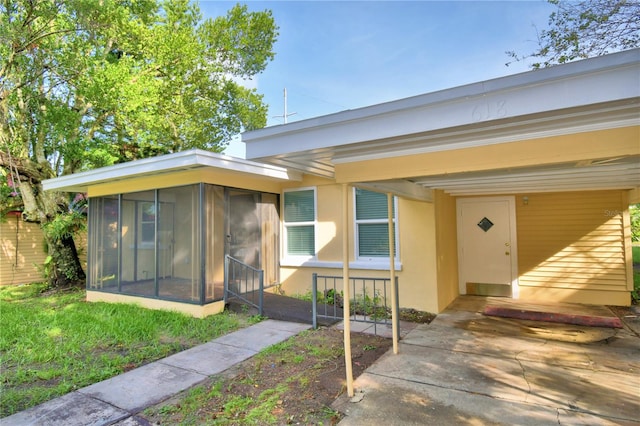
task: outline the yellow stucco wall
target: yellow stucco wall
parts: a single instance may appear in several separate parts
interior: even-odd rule
[[[437,260],[437,285],[438,289],[437,298],[438,303],[437,307],[439,312],[446,308],[459,294],[458,277],[458,260],[456,210],[456,199],[440,190],[435,190],[434,196]]]
[[[585,191],[560,193],[526,194],[529,202],[525,203],[520,195],[516,197],[516,223],[518,235],[518,263],[520,298],[527,299],[602,304],[629,305],[632,286],[631,255],[628,217],[628,191]]]
[[[399,305],[403,308],[411,308],[432,312],[438,312],[438,302],[434,206],[430,203],[399,199],[398,204],[398,232],[401,269],[395,271],[399,281]],[[281,289],[287,294],[305,294],[310,292],[313,272],[326,276],[342,276],[342,236],[345,228],[342,222],[342,186],[325,179],[307,177],[299,184],[288,187],[315,187],[317,198],[317,262],[312,266],[285,266],[281,268]],[[358,268],[364,263],[358,263],[355,257],[353,209],[353,199],[350,188],[348,211],[349,215],[348,231],[351,235],[349,247],[349,260],[356,263],[350,270],[351,277],[370,277],[389,278],[388,262],[378,263],[375,269]]]

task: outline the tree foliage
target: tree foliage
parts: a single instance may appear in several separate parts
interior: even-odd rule
[[[515,61],[530,59],[534,61],[530,66],[535,69],[568,62],[579,59],[603,55],[617,51],[638,47],[640,43],[640,2],[636,0],[584,0],[579,2],[559,0],[547,0],[552,4],[556,6],[556,10],[549,15],[548,28],[539,33],[537,50],[532,53],[522,56],[512,51],[506,53]]]
[[[270,12],[249,12],[246,6],[235,5],[225,16],[203,20],[196,3],[183,0],[0,0],[0,213],[21,206],[26,220],[48,223],[61,213],[70,213],[69,205],[74,196],[42,192],[41,180],[121,162],[194,148],[222,151],[232,136],[243,130],[264,127],[267,109],[257,91],[240,84],[261,72],[272,58],[277,28]],[[50,252],[56,264],[55,245],[65,238],[49,238]]]

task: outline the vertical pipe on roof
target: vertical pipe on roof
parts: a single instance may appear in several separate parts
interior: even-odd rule
[[[351,351],[350,332],[350,308],[349,265],[349,220],[348,215],[349,189],[347,184],[342,184],[342,211],[343,233],[342,244],[343,266],[343,277],[344,305],[343,309],[344,331],[344,337],[343,335],[344,345],[347,389],[348,397],[354,397]]]
[[[393,217],[393,197],[392,193],[387,193],[388,221],[388,229],[389,251],[390,264],[389,268],[390,274],[391,291],[392,319],[393,349],[394,354],[398,354],[398,324],[396,320],[398,316],[396,293],[395,266],[395,229]]]

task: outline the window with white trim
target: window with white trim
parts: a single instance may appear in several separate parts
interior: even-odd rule
[[[380,260],[389,259],[388,207],[386,194],[355,188],[354,189],[355,222],[356,256],[358,260]],[[397,226],[396,214],[397,208],[397,200],[394,196],[392,207],[392,211],[394,231],[394,256],[397,260],[398,249]]]
[[[316,255],[315,245],[316,213],[316,192],[315,188],[301,188],[303,189],[287,190],[283,193],[284,243],[284,254],[289,257],[305,257],[310,258]]]

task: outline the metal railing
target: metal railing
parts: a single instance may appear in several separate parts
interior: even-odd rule
[[[378,325],[388,326],[392,324],[391,292],[393,289],[390,278],[376,278],[350,277],[350,320],[356,322],[373,323],[376,335]],[[335,276],[322,276],[314,273],[312,277],[313,328],[317,328],[318,319],[339,320],[343,319],[343,277]],[[395,277],[395,290],[396,312],[399,312],[398,293],[398,278]],[[395,318],[399,330],[399,318]]]
[[[240,261],[228,255],[225,256],[224,283],[224,303],[226,304],[230,300],[234,298],[238,299],[243,302],[258,309],[258,315],[263,316],[264,296],[264,271],[255,268]]]

